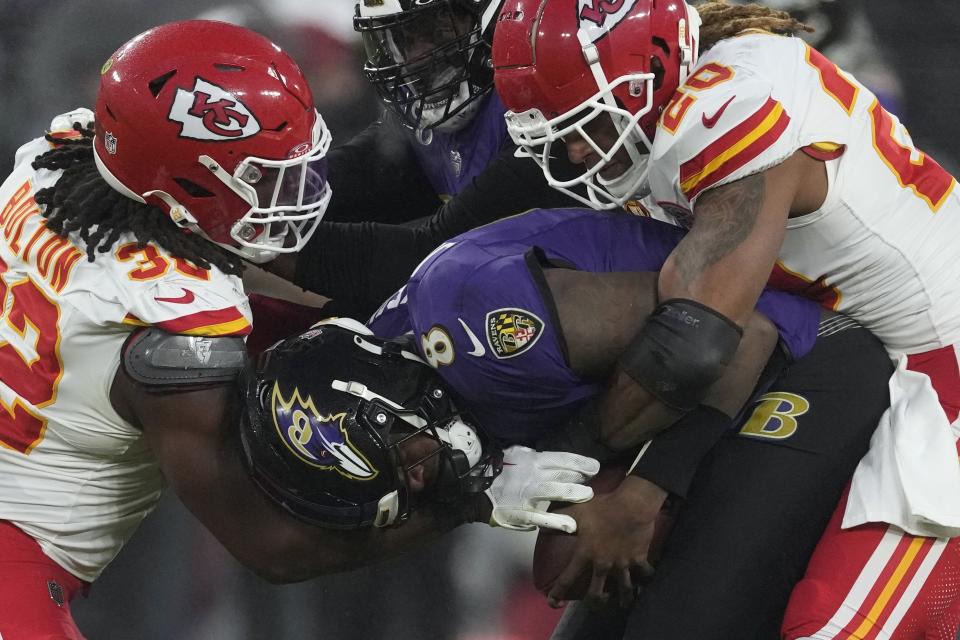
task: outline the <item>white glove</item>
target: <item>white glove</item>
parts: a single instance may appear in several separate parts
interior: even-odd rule
[[[552,451],[538,452],[526,447],[514,446],[504,451],[503,470],[485,492],[493,506],[489,525],[530,532],[538,527],[572,533],[576,531],[576,521],[570,516],[548,512],[551,501],[574,503],[586,502],[593,497],[593,490],[584,484],[599,471],[599,462],[595,459],[570,453]]]

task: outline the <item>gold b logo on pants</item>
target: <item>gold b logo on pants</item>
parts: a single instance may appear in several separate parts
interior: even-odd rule
[[[772,392],[763,395],[758,402],[752,414],[739,432],[744,435],[781,440],[791,437],[796,431],[798,427],[798,417],[809,411],[810,403],[803,397],[792,393],[784,392]]]

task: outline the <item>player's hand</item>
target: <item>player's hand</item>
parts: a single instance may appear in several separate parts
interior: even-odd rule
[[[635,476],[627,476],[613,492],[597,495],[592,501],[561,509],[564,513],[574,516],[578,523],[577,542],[569,564],[561,571],[548,595],[548,601],[551,607],[561,607],[566,600],[567,592],[584,572],[591,572],[589,588],[583,598],[585,603],[595,606],[606,602],[610,596],[609,586],[615,588],[622,606],[629,606],[635,594],[634,577],[652,575],[653,568],[647,559],[657,517],[668,493],[651,482]]]
[[[583,503],[593,498],[593,490],[584,484],[599,471],[599,463],[594,459],[570,453],[550,451],[538,452],[527,447],[515,446],[504,450],[503,470],[486,491],[492,506],[490,525],[528,532],[539,527],[571,533],[577,531],[577,523],[572,516],[548,512],[551,502]]]

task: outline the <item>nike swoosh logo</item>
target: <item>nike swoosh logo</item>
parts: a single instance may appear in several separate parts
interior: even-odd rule
[[[471,342],[473,350],[469,351],[468,355],[479,357],[485,356],[485,349],[480,341],[464,321],[460,317],[458,320]]]
[[[155,301],[175,304],[190,304],[195,300],[196,296],[192,291],[182,288],[183,294],[182,296],[174,298],[162,297],[155,297]]]
[[[719,119],[730,103],[735,99],[736,95],[729,98],[717,111],[713,116],[709,117],[704,113],[702,116],[702,123],[706,128],[711,129],[716,125]]]

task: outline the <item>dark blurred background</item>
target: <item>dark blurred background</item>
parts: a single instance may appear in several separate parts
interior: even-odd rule
[[[0,95],[0,111],[5,117],[0,133],[0,171],[9,171],[16,147],[43,130],[52,116],[79,106],[92,106],[101,65],[120,44],[140,31],[165,21],[201,17],[227,20],[258,30],[285,47],[307,72],[319,107],[338,141],[345,141],[374,118],[378,103],[360,75],[362,60],[358,38],[351,28],[354,0],[163,0],[0,0],[0,72],[5,90]],[[788,10],[818,29],[808,39],[843,68],[851,72],[881,96],[886,106],[906,123],[917,145],[956,173],[960,125],[953,112],[960,99],[960,71],[954,60],[960,17],[960,5],[954,0],[927,0],[919,4],[894,0],[767,0],[767,5]]]
[[[89,598],[74,604],[77,621],[90,640],[234,640],[288,638],[428,640],[541,640],[547,638],[556,615],[532,589],[528,572],[534,535],[496,531],[480,524],[462,528],[441,544],[376,568],[281,587],[265,584],[241,567],[199,526],[172,495],[167,495],[130,543],[96,583]],[[16,147],[43,132],[53,116],[80,106],[92,107],[102,62],[123,42],[151,26],[168,21],[200,17],[227,20],[260,31],[289,51],[307,73],[319,108],[334,135],[334,144],[346,141],[377,117],[378,103],[361,75],[362,58],[357,35],[352,31],[353,0],[254,0],[231,2],[175,0],[0,0],[0,76],[5,90],[0,93],[0,172],[10,172]],[[960,125],[953,112],[960,103],[960,67],[954,59],[960,27],[960,7],[955,0],[927,0],[919,4],[893,0],[768,0],[768,5],[786,9],[818,29],[808,40],[877,93],[888,109],[902,117],[916,144],[956,175],[960,156]]]
[[[11,169],[15,148],[47,127],[52,116],[80,106],[93,107],[102,64],[124,41],[154,25],[175,20],[198,18],[217,19],[240,24],[265,34],[286,49],[307,73],[318,107],[337,139],[345,140],[374,119],[378,109],[376,100],[359,70],[362,65],[359,41],[352,29],[353,2],[349,0],[223,0],[163,0],[0,0],[0,76],[6,89],[0,96],[0,110],[4,115],[4,125],[0,130],[0,168],[5,174]]]

